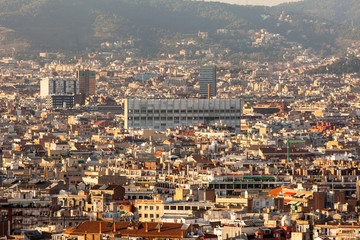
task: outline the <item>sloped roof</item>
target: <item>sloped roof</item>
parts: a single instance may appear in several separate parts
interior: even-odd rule
[[[73,227],[63,232],[63,234],[77,236],[75,235],[96,234],[100,233],[105,234],[120,234],[123,236],[134,236],[148,238],[158,237],[167,238],[180,238],[185,235],[187,229],[182,229],[184,224],[180,223],[159,223],[153,222],[143,223],[121,222],[115,222],[115,223],[103,221],[85,221],[75,227]],[[158,230],[160,225],[160,231]]]

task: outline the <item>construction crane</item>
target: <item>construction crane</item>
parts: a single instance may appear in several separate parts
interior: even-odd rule
[[[288,138],[287,143],[287,162],[290,162],[290,145],[293,143],[305,143],[305,140],[289,140]]]

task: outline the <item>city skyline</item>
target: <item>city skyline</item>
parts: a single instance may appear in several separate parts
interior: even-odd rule
[[[11,45],[0,49],[0,240],[281,240],[360,240],[360,31],[357,27],[360,23],[360,3],[356,0],[316,0],[279,7],[253,7],[181,0],[36,0],[20,1],[2,0],[0,4],[0,43]],[[241,4],[276,4],[281,0],[221,0]],[[25,41],[29,49],[17,48]]]

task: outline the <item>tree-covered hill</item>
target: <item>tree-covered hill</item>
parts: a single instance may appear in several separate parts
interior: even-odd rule
[[[218,28],[240,29],[244,30],[265,28],[273,33],[279,33],[292,41],[299,42],[305,46],[319,49],[326,45],[335,44],[335,40],[339,35],[340,26],[334,23],[315,20],[305,21],[301,14],[294,15],[291,22],[278,21],[279,8],[273,8],[241,6],[212,2],[203,2],[182,0],[54,0],[0,0],[0,26],[14,31],[18,37],[30,44],[33,48],[54,50],[61,49],[82,49],[96,45],[101,41],[125,39],[130,36],[140,39],[144,49],[159,48],[159,38],[173,36],[177,33],[188,34],[193,34],[199,31],[215,32]]]
[[[276,7],[273,9],[284,10],[289,11],[293,13],[297,13],[306,16],[312,16],[319,19],[323,19],[338,24],[338,35],[340,39],[349,39],[360,40],[360,1],[356,0],[305,0],[289,4],[283,4]]]
[[[356,0],[305,0],[293,3],[282,4],[274,8],[285,10],[301,13],[329,20],[338,23],[349,24],[360,25],[360,1]]]
[[[354,56],[350,56],[350,57],[340,59],[331,64],[307,71],[307,74],[313,75],[314,74],[336,74],[338,75],[350,73],[360,73],[360,60],[359,58]]]

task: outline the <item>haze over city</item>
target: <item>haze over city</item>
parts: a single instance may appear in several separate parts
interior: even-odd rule
[[[300,0],[205,0],[208,1],[221,2],[225,3],[241,5],[259,5],[270,6],[274,6],[282,3],[295,2],[302,1]]]
[[[224,3],[188,0],[0,0],[0,240],[360,240],[360,0],[307,0],[282,4],[291,0],[219,0]]]

